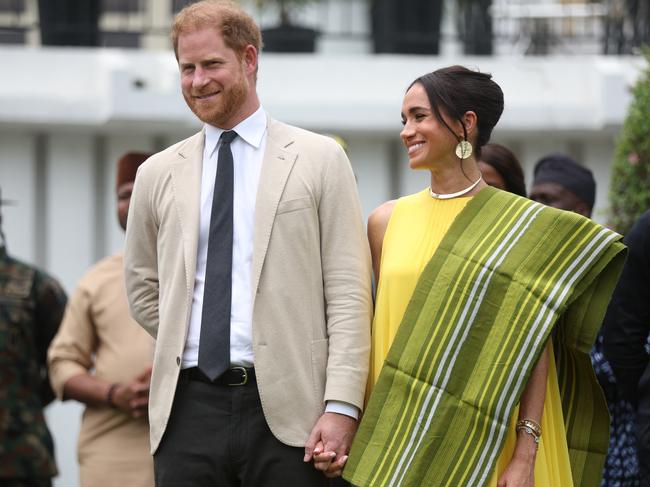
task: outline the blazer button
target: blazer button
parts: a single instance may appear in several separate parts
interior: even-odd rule
[[[181,361],[180,357],[177,356],[176,359],[177,366],[180,366]]]

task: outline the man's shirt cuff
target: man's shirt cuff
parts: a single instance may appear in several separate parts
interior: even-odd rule
[[[353,418],[358,421],[360,413],[359,409],[355,406],[348,403],[342,401],[331,400],[326,402],[325,412],[331,412],[345,415]]]

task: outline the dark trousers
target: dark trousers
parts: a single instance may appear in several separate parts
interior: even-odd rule
[[[216,385],[190,379],[181,372],[169,421],[162,440],[154,456],[155,482],[157,487],[292,487],[329,487],[329,481],[309,463],[303,463],[304,448],[286,446],[275,438],[269,429],[264,417],[256,384],[254,380],[243,386]]]
[[[37,477],[29,478],[0,478],[0,486],[7,487],[51,487],[52,483],[51,478],[41,478]]]

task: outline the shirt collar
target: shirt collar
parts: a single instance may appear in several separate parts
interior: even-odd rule
[[[251,115],[242,121],[232,129],[247,143],[257,149],[261,145],[264,134],[266,130],[266,113],[261,106]],[[212,125],[205,124],[205,142],[206,154],[210,155],[215,151],[221,135],[225,130]]]

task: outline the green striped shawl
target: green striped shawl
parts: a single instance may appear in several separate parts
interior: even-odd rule
[[[503,445],[510,418],[531,373],[555,325],[554,343],[574,484],[578,486],[598,486],[608,442],[608,412],[593,372],[588,355],[623,263],[625,251],[619,235],[573,213],[562,212],[493,188],[484,188],[459,214],[421,275],[383,367],[354,442],[344,476],[357,486],[483,486],[490,478]]]

